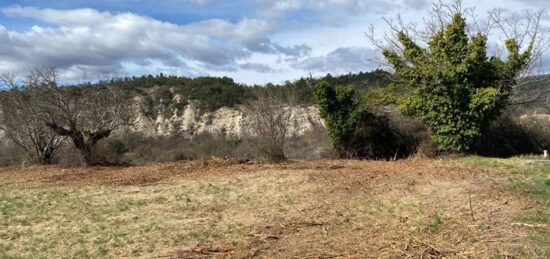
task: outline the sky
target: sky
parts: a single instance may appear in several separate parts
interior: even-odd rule
[[[400,15],[406,22],[414,22],[421,26],[423,17],[428,17],[433,2],[425,0],[174,0],[1,0],[0,5],[0,72],[13,72],[22,73],[30,67],[43,66],[56,66],[67,81],[76,78],[84,72],[91,74],[105,71],[116,72],[120,75],[165,74],[188,76],[229,76],[242,83],[253,84],[278,83],[311,75],[344,74],[380,68],[380,50],[373,46],[365,35],[371,25],[375,28],[375,34],[380,37],[389,29],[382,18],[394,18]],[[508,13],[517,13],[524,10],[544,10],[543,28],[550,28],[550,0],[464,0],[462,5],[475,7],[480,18],[490,9],[499,8]],[[550,54],[546,53],[543,62],[546,71],[550,71]],[[497,45],[500,39],[494,38]]]

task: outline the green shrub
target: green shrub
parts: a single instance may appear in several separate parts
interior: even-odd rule
[[[120,158],[126,153],[129,151],[129,150],[123,141],[118,139],[113,139],[115,140],[110,140],[107,144],[107,148],[108,152],[112,155],[115,161],[112,162],[119,162]]]
[[[371,109],[379,106],[383,106],[387,105],[396,104],[411,94],[409,88],[404,85],[400,84],[396,84],[392,83],[384,87],[374,88],[366,91],[361,100]]]
[[[487,35],[480,33],[468,37],[466,22],[461,13],[455,13],[451,21],[440,30],[434,30],[426,47],[418,46],[406,32],[400,32],[397,37],[402,49],[385,49],[382,54],[394,69],[397,76],[406,82],[414,91],[414,95],[399,103],[403,113],[420,117],[431,129],[433,138],[441,151],[462,152],[471,151],[478,139],[485,133],[491,122],[497,118],[508,104],[510,96],[520,74],[527,66],[530,60],[535,38],[529,43],[524,52],[519,52],[522,47],[515,38],[504,41],[508,54],[506,62],[495,56],[489,57],[487,53]]]
[[[397,150],[395,136],[389,126],[387,119],[369,112],[367,103],[368,99],[364,99],[359,102],[355,101],[353,87],[349,86],[345,87],[340,86],[334,87],[330,86],[327,82],[320,82],[314,87],[317,102],[320,108],[320,114],[324,119],[335,150],[340,157],[371,158],[387,158],[392,156]]]

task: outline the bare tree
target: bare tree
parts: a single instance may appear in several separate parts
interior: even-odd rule
[[[101,140],[110,136],[113,131],[123,126],[130,125],[133,118],[133,112],[128,99],[122,88],[112,85],[104,78],[93,84],[85,79],[77,86],[64,87],[59,84],[57,68],[35,68],[28,71],[25,84],[33,90],[34,101],[40,111],[47,115],[48,120],[46,125],[59,135],[70,138],[75,147],[79,150],[86,164],[91,165],[103,164],[107,161],[102,161],[94,152],[95,145]]]
[[[56,152],[66,138],[58,135],[46,125],[47,117],[34,103],[33,96],[33,89],[22,87],[16,83],[16,74],[7,73],[0,76],[0,80],[8,89],[7,91],[0,93],[0,128],[10,140],[25,151],[29,158],[43,164],[50,164],[54,162]]]
[[[272,162],[280,162],[286,160],[284,152],[285,145],[288,139],[293,120],[293,110],[296,106],[295,97],[291,88],[274,87],[255,89],[253,101],[248,102],[247,106],[252,114],[249,122],[250,132],[260,140],[260,148],[268,160]]]

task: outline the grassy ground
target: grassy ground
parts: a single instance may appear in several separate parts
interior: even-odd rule
[[[312,258],[345,257],[374,258],[395,257],[416,258],[501,257],[544,258],[549,256],[549,194],[550,165],[527,165],[520,159],[501,160],[470,157],[457,160],[414,160],[393,162],[339,161],[306,161],[277,165],[244,165],[225,161],[136,166],[127,168],[83,168],[41,167],[0,169],[0,258],[18,258],[157,257],[180,258],[224,257],[242,258],[261,257],[289,257]]]
[[[540,248],[539,254],[550,258],[550,164],[541,165],[531,164],[529,160],[540,160],[543,158],[537,157],[533,157],[505,159],[495,159],[476,157],[469,157],[463,162],[487,168],[493,168],[501,171],[510,172],[509,176],[502,179],[501,184],[514,188],[536,200],[537,204],[534,206],[537,208],[527,213],[515,215],[514,220],[518,221],[517,225],[529,228],[534,244]]]

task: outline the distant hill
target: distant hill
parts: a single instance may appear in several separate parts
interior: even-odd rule
[[[364,72],[335,76],[328,74],[320,78],[302,78],[280,84],[254,85],[237,84],[233,79],[226,77],[203,77],[193,78],[174,76],[167,76],[163,74],[121,78],[106,82],[119,85],[127,90],[135,101],[135,106],[131,108],[139,114],[139,123],[135,130],[142,131],[148,135],[165,135],[180,134],[186,136],[192,136],[201,132],[238,134],[242,134],[245,127],[243,123],[247,115],[243,105],[253,98],[253,92],[264,87],[271,88],[280,87],[293,89],[302,108],[295,110],[303,125],[295,125],[294,131],[301,133],[317,125],[323,123],[315,106],[315,100],[312,87],[320,81],[324,80],[333,85],[352,85],[360,96],[367,91],[374,105],[386,105],[384,101],[388,92],[395,98],[403,94],[397,89],[382,89],[391,83],[391,74],[384,71],[378,70],[370,72]],[[517,118],[534,114],[550,114],[550,75],[544,75],[519,87],[514,99],[522,103],[511,106],[509,110]]]
[[[253,92],[263,88],[292,88],[301,107],[295,110],[298,122],[291,131],[300,134],[323,123],[314,102],[313,85],[324,79],[334,85],[353,85],[360,92],[364,92],[369,89],[383,87],[390,83],[390,74],[383,71],[375,71],[337,76],[327,75],[320,78],[301,78],[297,80],[284,82],[283,84],[251,85],[238,84],[233,79],[226,77],[204,77],[192,78],[173,76],[166,76],[162,74],[120,78],[107,83],[115,84],[125,88],[136,102],[135,110],[140,116],[135,130],[151,136],[156,135],[171,135],[176,134],[189,137],[205,132],[238,135],[243,134],[246,128],[247,112],[243,105],[253,98]]]
[[[114,80],[110,83],[119,84],[134,94],[145,97],[152,103],[170,105],[170,101],[176,94],[183,97],[182,104],[176,104],[176,108],[192,100],[197,102],[199,107],[207,111],[212,111],[222,107],[229,107],[245,103],[252,97],[251,92],[260,87],[293,87],[299,102],[303,104],[314,104],[315,100],[313,95],[312,86],[318,82],[323,80],[335,85],[354,85],[358,90],[358,92],[363,92],[369,88],[382,87],[390,83],[390,78],[391,74],[380,70],[370,72],[364,72],[335,76],[328,74],[321,78],[303,78],[293,81],[288,81],[282,84],[250,85],[238,84],[233,79],[226,77],[201,77],[193,78],[174,76],[166,76],[162,74],[156,75],[146,75],[139,77],[127,77]]]

